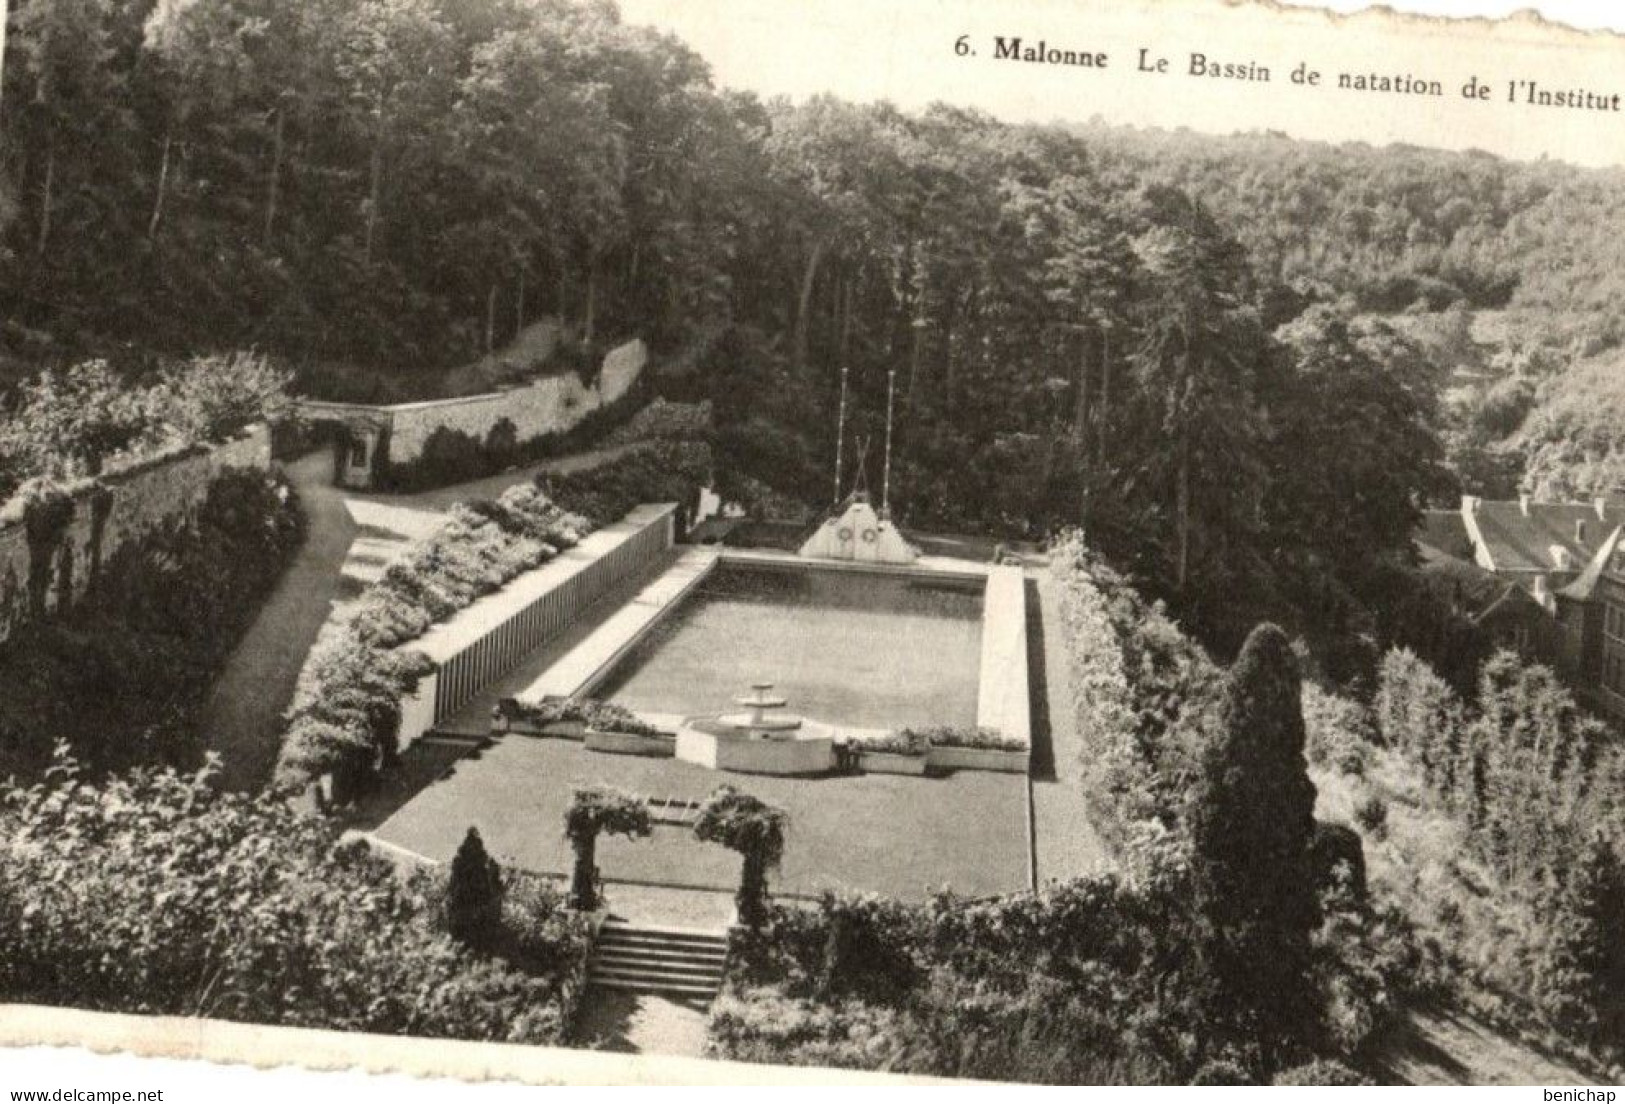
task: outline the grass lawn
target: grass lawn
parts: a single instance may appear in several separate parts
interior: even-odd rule
[[[564,814],[575,784],[605,783],[647,796],[700,798],[725,781],[789,811],[791,821],[784,861],[771,883],[775,892],[813,894],[825,889],[872,891],[917,900],[944,886],[971,897],[1026,889],[1028,882],[1026,777],[967,771],[941,778],[871,775],[800,779],[730,774],[677,761],[595,753],[572,741],[510,734],[457,762],[448,775],[426,788],[374,830],[379,839],[439,861],[449,861],[469,825],[478,827],[492,853],[520,867],[541,873],[566,874],[572,855],[562,832]],[[598,865],[606,880],[731,890],[737,883],[739,857],[719,847],[697,842],[687,828],[659,826],[648,840],[603,839],[598,846]]]

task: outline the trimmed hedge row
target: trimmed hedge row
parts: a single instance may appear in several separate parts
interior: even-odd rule
[[[1136,869],[1135,853],[1152,841],[1182,838],[1179,822],[1199,750],[1217,721],[1217,702],[1223,686],[1223,671],[1168,617],[1161,603],[1147,603],[1128,582],[1087,548],[1078,532],[1062,535],[1052,547],[1051,578],[1059,590],[1076,719],[1085,738],[1085,797],[1094,827],[1129,869]]]

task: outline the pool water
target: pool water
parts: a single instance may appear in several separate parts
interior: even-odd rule
[[[734,711],[733,700],[758,682],[771,682],[791,712],[839,725],[868,728],[892,728],[938,724],[973,726],[977,716],[983,588],[981,580],[927,579],[880,573],[722,563],[613,670],[597,694],[633,709],[689,715]]]

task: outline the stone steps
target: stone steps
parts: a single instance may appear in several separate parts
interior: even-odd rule
[[[589,968],[589,984],[601,988],[656,993],[709,1000],[720,989],[727,948],[726,936],[716,932],[628,923],[609,919],[600,930]]]

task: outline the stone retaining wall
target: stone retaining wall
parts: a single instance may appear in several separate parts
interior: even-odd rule
[[[345,486],[366,487],[388,480],[389,470],[418,462],[437,433],[460,435],[471,443],[494,451],[569,432],[590,415],[624,399],[636,384],[648,359],[648,350],[640,338],[614,348],[604,358],[594,385],[585,385],[573,371],[542,378],[526,386],[450,399],[379,405],[300,400],[299,409],[308,421],[340,424],[346,436],[336,467],[338,481]]]
[[[236,439],[214,447],[201,446],[138,461],[66,488],[73,502],[73,513],[50,564],[45,609],[47,616],[82,598],[100,569],[121,547],[161,527],[185,522],[203,501],[212,482],[227,468],[267,469],[271,461],[270,432],[265,426],[253,426]],[[0,641],[6,637],[29,616],[27,594],[32,555],[21,509],[8,507],[0,513]]]

